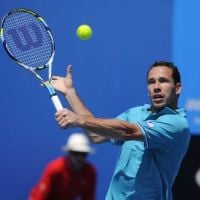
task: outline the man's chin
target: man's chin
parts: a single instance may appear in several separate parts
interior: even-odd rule
[[[152,109],[153,107],[153,110],[157,112],[161,110],[165,107],[167,106],[163,104],[153,104]]]

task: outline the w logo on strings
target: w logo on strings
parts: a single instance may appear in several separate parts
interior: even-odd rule
[[[8,30],[7,33],[11,36],[12,40],[14,43],[16,47],[22,51],[28,51],[32,49],[38,48],[38,47],[42,46],[43,39],[41,31],[39,27],[38,27],[34,22],[23,26],[13,28]]]

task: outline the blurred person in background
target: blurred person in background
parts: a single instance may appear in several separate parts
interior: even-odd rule
[[[32,189],[29,196],[29,200],[75,200],[78,198],[81,200],[95,200],[95,195],[97,174],[94,166],[86,160],[88,154],[94,152],[89,143],[88,137],[81,133],[75,133],[70,135],[65,146],[62,147],[62,149],[66,154],[52,161],[46,166],[42,175],[38,183]]]

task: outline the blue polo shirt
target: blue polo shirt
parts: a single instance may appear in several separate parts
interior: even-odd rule
[[[121,148],[112,179],[106,196],[106,200],[172,200],[172,193],[171,189],[183,158],[188,148],[190,137],[190,133],[184,109],[172,110],[166,107],[157,113],[151,113],[150,105],[144,105],[144,106],[132,108],[118,116],[117,118],[131,123],[135,123],[140,127],[141,131],[144,135],[144,141],[136,141],[132,140],[126,141],[116,141],[118,140],[111,141],[115,144],[121,145]]]

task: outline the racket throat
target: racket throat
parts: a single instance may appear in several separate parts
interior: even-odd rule
[[[52,87],[50,87],[45,84],[49,92],[50,96],[51,97],[56,95],[56,92],[54,88]]]

